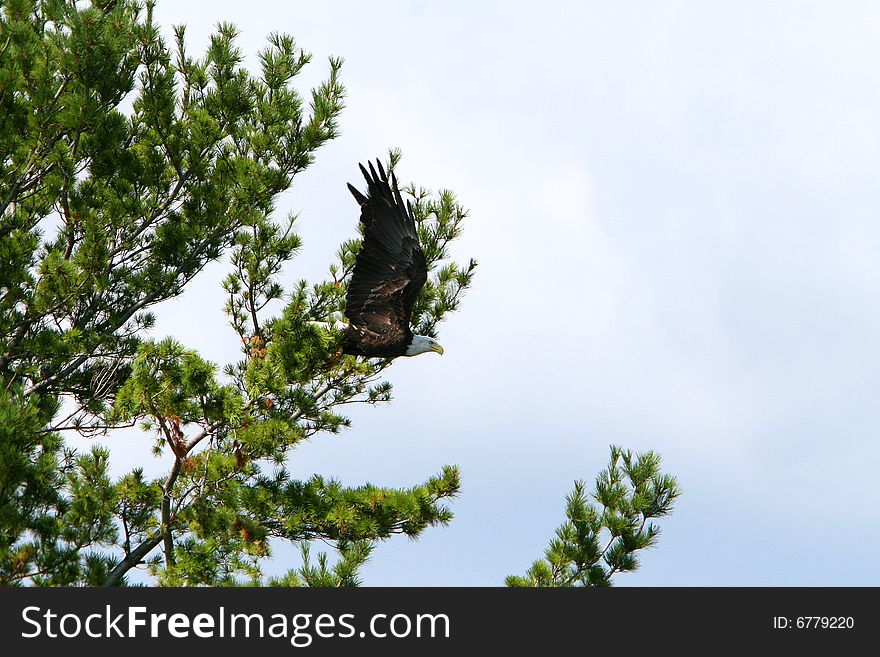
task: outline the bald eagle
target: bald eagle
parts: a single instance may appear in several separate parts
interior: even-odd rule
[[[403,202],[393,172],[390,179],[377,159],[378,172],[369,162],[369,172],[363,165],[359,165],[367,184],[366,196],[349,183],[349,189],[361,208],[360,221],[363,228],[363,240],[347,291],[345,313],[349,323],[341,327],[343,331],[342,353],[372,357],[386,357],[413,356],[431,351],[443,354],[443,347],[429,336],[415,335],[410,325],[414,305],[427,279],[427,264],[419,240],[411,204]]]

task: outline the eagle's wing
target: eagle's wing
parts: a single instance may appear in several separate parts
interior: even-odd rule
[[[378,173],[370,162],[368,171],[359,165],[368,185],[366,197],[350,184],[348,186],[361,208],[360,220],[363,226],[363,244],[358,254],[346,296],[346,314],[351,324],[362,332],[369,332],[388,344],[408,345],[412,337],[410,325],[412,310],[418,296],[427,279],[427,268],[424,254],[420,246],[411,205],[403,202],[393,173],[390,182],[381,164],[377,160]]]

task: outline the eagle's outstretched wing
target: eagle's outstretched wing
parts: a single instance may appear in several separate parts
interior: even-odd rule
[[[360,165],[368,187],[366,197],[349,183],[348,187],[361,207],[360,220],[363,226],[363,244],[358,254],[346,296],[346,315],[368,350],[404,350],[413,337],[410,322],[414,304],[427,279],[427,268],[424,254],[420,246],[411,205],[402,200],[394,175],[389,179],[381,163],[377,161],[378,171],[369,162],[369,171]]]

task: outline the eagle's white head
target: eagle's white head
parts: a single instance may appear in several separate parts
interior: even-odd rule
[[[430,337],[421,335],[414,335],[412,340],[408,346],[406,351],[405,356],[413,356],[431,351],[435,352],[442,355],[444,351],[442,346],[437,341]]]

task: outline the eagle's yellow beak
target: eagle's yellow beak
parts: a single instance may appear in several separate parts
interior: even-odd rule
[[[443,355],[444,351],[443,347],[441,345],[437,344],[432,344],[431,347],[432,350],[441,355]]]

